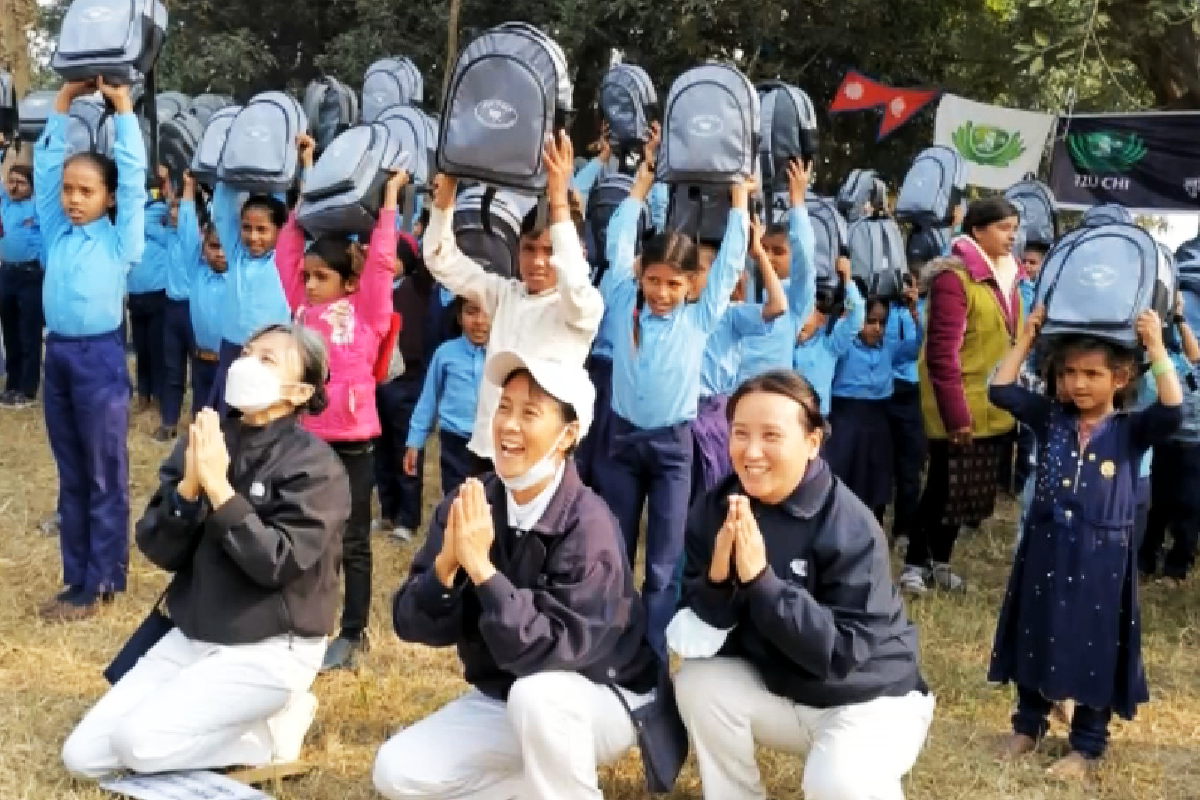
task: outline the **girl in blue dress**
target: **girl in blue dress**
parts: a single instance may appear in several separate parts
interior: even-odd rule
[[[1134,535],[1140,461],[1147,449],[1167,439],[1182,423],[1182,389],[1163,343],[1162,324],[1155,312],[1144,312],[1136,321],[1136,331],[1150,361],[1159,399],[1142,411],[1125,412],[1136,376],[1134,353],[1090,337],[1071,337],[1053,342],[1048,350],[1058,390],[1043,396],[1015,383],[1034,343],[1045,313],[1040,307],[1031,313],[1022,334],[998,367],[989,392],[990,400],[1033,431],[1039,449],[1034,493],[1000,615],[988,677],[990,681],[1017,684],[1017,706],[1002,754],[1011,759],[1032,752],[1047,730],[1047,720],[1055,701],[1075,700],[1069,737],[1071,753],[1050,768],[1063,777],[1084,777],[1105,750],[1112,713],[1131,720],[1137,705],[1149,699],[1141,656]]]

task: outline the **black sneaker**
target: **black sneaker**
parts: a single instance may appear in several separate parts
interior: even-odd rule
[[[0,395],[0,407],[15,409],[22,409],[30,407],[33,401],[22,392],[18,390],[11,390]]]
[[[331,641],[328,645],[320,670],[322,672],[345,669],[353,669],[357,662],[359,655],[366,650],[366,641],[365,636],[354,639],[339,636]]]

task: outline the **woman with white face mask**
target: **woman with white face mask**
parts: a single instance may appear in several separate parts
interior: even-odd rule
[[[595,391],[582,365],[549,362],[502,351],[488,359],[484,374],[501,396],[491,422],[496,474],[468,480],[436,510],[426,541],[394,601],[394,627],[402,640],[438,647],[456,646],[472,691],[388,740],[377,756],[373,782],[384,797],[459,800],[518,797],[534,800],[593,800],[600,797],[595,766],[613,761],[638,741],[630,714],[677,714],[668,692],[655,692],[664,671],[646,641],[644,616],[616,522],[603,501],[581,482],[571,454],[591,423]],[[679,727],[684,754],[687,741]]]
[[[801,789],[806,800],[904,800],[901,779],[911,768],[926,738],[935,703],[918,671],[916,631],[908,621],[890,576],[887,542],[873,514],[835,476],[819,454],[826,426],[812,385],[792,371],[769,371],[742,384],[729,399],[730,454],[735,474],[695,503],[689,516],[681,607],[667,629],[667,643],[685,661],[674,679],[679,709],[692,738],[705,800],[765,800],[755,756],[755,744],[806,756]]]
[[[296,762],[305,734],[315,715],[316,701],[311,692],[339,606],[341,537],[350,511],[349,479],[331,448],[300,426],[301,413],[319,413],[325,405],[326,355],[321,339],[306,329],[275,324],[252,336],[228,373],[224,398],[237,412],[222,423],[213,409],[203,409],[160,471],[161,484],[136,527],[136,543],[151,562],[174,575],[165,594],[166,618],[157,610],[147,618],[105,674],[115,684],[72,733],[63,749],[64,764],[75,775],[96,778],[122,770],[147,773]]]

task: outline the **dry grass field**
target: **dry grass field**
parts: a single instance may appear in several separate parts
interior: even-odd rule
[[[1182,591],[1152,585],[1143,593],[1144,643],[1153,700],[1134,723],[1115,723],[1113,748],[1094,784],[1066,786],[1045,778],[1045,768],[1066,746],[1061,727],[1036,755],[1017,765],[999,766],[990,755],[1008,723],[1010,692],[985,685],[984,676],[997,608],[1007,571],[1013,508],[1005,506],[998,519],[964,539],[959,565],[972,587],[962,598],[928,597],[910,604],[910,613],[920,627],[924,674],[938,696],[938,709],[929,742],[906,786],[909,800],[1060,800],[1183,800],[1200,797],[1200,601],[1195,580]],[[104,796],[98,789],[69,780],[59,764],[59,748],[71,727],[106,688],[100,672],[160,592],[166,578],[134,553],[129,576],[129,592],[97,618],[69,627],[47,627],[36,619],[33,609],[59,587],[59,559],[55,540],[38,533],[37,524],[53,511],[56,481],[39,407],[0,415],[0,799],[5,800],[90,800]],[[400,644],[390,632],[388,598],[405,571],[413,549],[377,537],[371,650],[358,671],[320,678],[315,690],[322,704],[304,756],[319,767],[307,777],[268,789],[277,797],[292,800],[363,800],[374,797],[369,772],[378,745],[394,730],[419,719],[464,690],[454,653]],[[167,450],[149,439],[153,419],[136,420],[130,435],[132,499],[136,517],[152,489],[156,466]],[[764,753],[762,759],[769,789],[774,798],[799,798],[799,759]],[[635,755],[601,774],[606,797],[620,800],[646,797]],[[700,798],[700,786],[693,767],[686,768],[672,798]]]

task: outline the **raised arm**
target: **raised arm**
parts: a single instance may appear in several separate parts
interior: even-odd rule
[[[146,203],[147,155],[140,125],[134,113],[128,87],[111,87],[100,78],[99,89],[117,112],[114,120],[115,134],[114,157],[118,173],[116,196],[116,216],[114,226],[117,259],[130,265],[142,261],[146,240]]]
[[[453,219],[456,191],[456,180],[440,174],[434,182],[434,199],[428,227],[424,234],[423,248],[426,265],[436,280],[456,295],[476,299],[493,318],[499,303],[499,299],[507,279],[487,271],[479,264],[462,253],[455,240],[453,230]]]
[[[560,131],[557,138],[547,141],[544,147],[544,160],[547,170],[547,195],[549,203],[553,257],[551,261],[557,275],[557,285],[566,323],[574,328],[595,334],[603,315],[604,305],[600,292],[591,284],[589,266],[584,256],[578,232],[572,219],[568,192],[573,156],[571,142],[565,131]]]
[[[389,180],[384,189],[384,203],[371,236],[368,250],[357,292],[357,310],[366,324],[385,335],[388,330],[393,309],[392,296],[398,236],[397,218],[400,193],[409,180],[405,172],[397,172]]]
[[[306,252],[304,232],[297,223],[294,210],[289,215],[286,223],[279,233],[276,243],[274,260],[286,301],[290,310],[294,312],[306,304],[306,295],[303,274],[303,263]]]
[[[176,227],[176,235],[171,242],[171,257],[184,264],[190,281],[194,271],[200,263],[202,242],[200,225],[195,202],[195,184],[190,173],[185,173],[183,193],[179,203],[179,209]]]
[[[76,98],[92,90],[85,82],[66,83],[59,91],[55,105],[55,113],[49,116],[43,133],[36,146],[34,154],[34,195],[39,221],[44,237],[44,246],[48,249],[53,240],[70,229],[70,223],[62,209],[61,200],[62,173],[67,150],[66,133],[68,125],[67,113],[71,103]]]
[[[788,214],[788,238],[790,254],[788,298],[788,307],[798,329],[803,326],[816,307],[815,236],[805,204],[811,173],[811,164],[807,165],[797,159],[788,165],[789,200],[790,206]]]
[[[211,200],[211,219],[231,270],[245,257],[245,250],[241,240],[240,223],[240,211],[237,191],[222,182],[218,182],[214,188]]]
[[[850,277],[850,260],[843,257],[838,257],[838,271],[845,289],[844,314],[836,320],[827,341],[827,349],[836,358],[845,354],[864,326],[866,317],[866,303],[856,283]]]
[[[761,307],[760,317],[765,322],[770,322],[787,313],[789,308],[789,302],[782,284],[772,265],[769,257],[762,243],[764,228],[757,220],[751,220],[751,246],[752,254],[758,266],[765,294],[765,301]]]
[[[728,217],[727,227],[721,247],[710,268],[707,284],[694,307],[698,326],[707,333],[713,329],[729,304],[730,297],[745,266],[749,232],[749,215],[748,211],[749,195],[754,187],[752,179],[732,187],[732,202]]]

